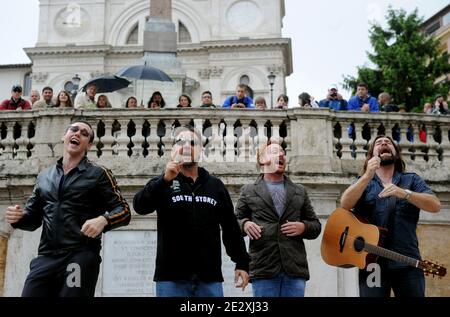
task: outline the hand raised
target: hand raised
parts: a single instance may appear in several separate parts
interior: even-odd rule
[[[374,152],[374,157],[373,157],[368,161],[365,174],[364,175],[371,179],[373,178],[377,169],[380,168],[381,159],[379,158],[377,153]]]
[[[164,176],[164,181],[169,182],[176,178],[179,173],[181,169],[181,164],[180,166],[181,158],[181,154],[182,148],[180,147],[174,147],[172,151],[172,159],[166,165]]]

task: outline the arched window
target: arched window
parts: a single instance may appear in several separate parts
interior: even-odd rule
[[[138,44],[138,37],[139,29],[138,24],[137,22],[131,31],[127,39],[126,44],[132,45],[133,44]]]
[[[74,90],[74,85],[72,81],[67,81],[64,85],[64,90],[68,92],[72,92],[73,88]]]
[[[179,20],[178,27],[178,42],[181,43],[191,43],[192,41],[191,36],[188,30],[185,25],[181,22]]]
[[[247,85],[247,87],[250,83],[250,79],[248,75],[244,75],[242,76],[241,76],[240,80],[240,84]]]
[[[32,81],[31,72],[29,72],[24,75],[24,84],[23,95],[28,97],[31,91]]]

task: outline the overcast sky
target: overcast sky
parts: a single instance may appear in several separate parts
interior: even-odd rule
[[[383,23],[386,11],[390,3],[394,8],[403,8],[409,13],[417,7],[421,16],[428,18],[443,8],[448,4],[448,0],[338,0],[315,0],[311,1],[285,0],[286,6],[286,15],[284,19],[283,36],[292,38],[293,68],[293,74],[287,78],[287,92],[290,98],[290,106],[297,104],[297,95],[306,90],[318,100],[323,99],[330,84],[336,84],[340,87],[343,80],[343,75],[355,75],[357,66],[367,63],[366,51],[370,50],[370,44],[368,38],[368,32],[370,21],[377,21]],[[25,63],[31,62],[21,48],[34,46],[37,40],[39,7],[39,0],[19,0],[9,1],[1,0],[0,5],[2,15],[0,22],[0,42],[2,46],[0,50],[0,64]],[[345,98],[349,98],[349,92],[341,90]]]

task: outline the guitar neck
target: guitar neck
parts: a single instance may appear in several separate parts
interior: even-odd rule
[[[404,263],[414,267],[419,267],[420,261],[416,259],[406,256],[390,250],[377,246],[365,243],[364,246],[364,250],[365,250],[370,253],[395,261]]]

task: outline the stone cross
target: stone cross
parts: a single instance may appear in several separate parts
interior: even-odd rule
[[[153,18],[159,18],[171,20],[172,18],[172,1],[170,0],[150,0],[150,17]]]

